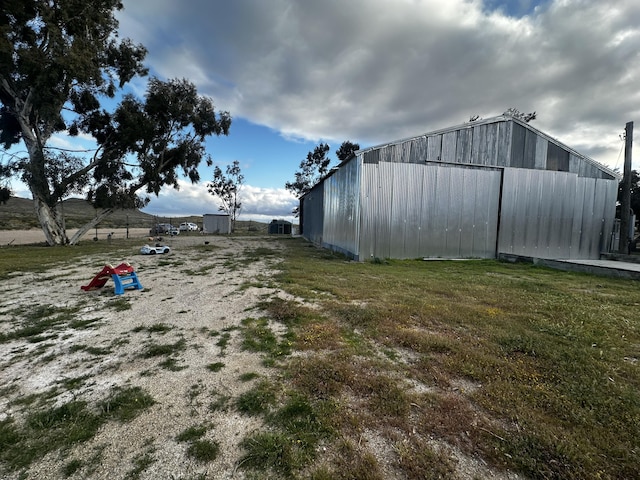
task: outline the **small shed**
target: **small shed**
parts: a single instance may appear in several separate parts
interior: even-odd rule
[[[229,214],[203,214],[203,233],[214,234],[231,234],[231,220]]]
[[[317,244],[346,254],[354,259],[439,257],[446,258],[495,258],[503,254],[559,259],[596,259],[611,246],[619,175],[519,119],[506,115],[448,128],[356,151],[300,199],[300,226],[303,237]]]
[[[288,221],[284,220],[278,220],[274,219],[269,225],[269,229],[268,230],[269,234],[277,234],[292,235],[292,223]]]

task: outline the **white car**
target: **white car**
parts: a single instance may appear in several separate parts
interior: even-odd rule
[[[168,246],[157,245],[153,246],[145,245],[141,248],[141,253],[146,255],[165,254],[170,252],[170,247]]]
[[[195,223],[189,222],[184,222],[179,225],[179,230],[182,231],[198,231],[198,227]]]

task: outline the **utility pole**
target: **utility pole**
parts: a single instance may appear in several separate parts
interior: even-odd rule
[[[622,197],[620,217],[620,226],[619,245],[618,252],[622,254],[629,254],[630,234],[632,225],[630,225],[631,183],[632,150],[633,136],[633,122],[628,122],[625,127],[625,152],[624,169],[622,187]]]

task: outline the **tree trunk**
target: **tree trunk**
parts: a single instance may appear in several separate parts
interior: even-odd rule
[[[65,245],[69,243],[69,240],[65,231],[60,222],[55,210],[51,209],[46,202],[42,201],[32,190],[34,210],[43,231],[47,244],[51,246],[58,245]]]
[[[93,228],[101,221],[113,213],[113,208],[104,210],[89,222],[79,228],[77,232],[73,235],[69,242],[71,245],[75,245],[86,232]]]

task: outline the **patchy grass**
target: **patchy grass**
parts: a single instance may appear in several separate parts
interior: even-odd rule
[[[216,362],[214,363],[209,364],[205,367],[209,370],[213,372],[218,372],[224,368],[225,364],[221,362]]]
[[[48,453],[90,440],[104,423],[110,420],[125,422],[129,421],[154,404],[154,400],[137,386],[124,389],[116,389],[111,396],[96,406],[91,406],[83,401],[72,401],[56,407],[46,406],[48,399],[43,399],[39,402],[32,403],[32,407],[24,421],[19,422],[10,417],[0,422],[0,460],[11,470],[18,470],[28,467],[32,462]],[[69,472],[77,470],[80,466],[76,461],[64,468]]]
[[[202,439],[206,433],[208,428],[205,426],[192,426],[180,433],[175,439],[179,442],[183,442],[188,443],[187,454],[189,456],[201,463],[211,462],[217,458],[220,452],[220,447],[217,441]]]
[[[204,439],[206,440],[196,440],[189,445],[187,449],[187,455],[201,463],[205,463],[213,461],[217,458],[220,452],[220,446],[218,442]]]
[[[261,382],[253,388],[238,396],[235,403],[237,409],[242,413],[248,415],[257,415],[262,414],[268,411],[271,405],[275,404],[276,396],[274,386],[266,381]]]
[[[80,307],[58,307],[51,305],[36,305],[35,307],[27,306],[15,309],[11,313],[14,318],[14,322],[19,325],[16,329],[5,333],[0,333],[0,343],[18,339],[23,339],[31,343],[39,343],[50,339],[57,338],[59,331],[75,322],[75,316]]]
[[[314,304],[313,310],[295,302],[278,300],[261,305],[273,318],[287,326],[292,346],[306,353],[279,363],[284,373],[283,388],[292,389],[311,404],[330,404],[321,422],[337,433],[323,438],[327,454],[323,464],[306,457],[302,462],[285,426],[271,424],[279,399],[264,401],[255,389],[248,392],[245,409],[264,417],[270,428],[244,439],[244,467],[285,475],[315,478],[383,478],[381,461],[405,478],[446,478],[453,475],[457,461],[451,449],[500,470],[509,469],[530,478],[632,478],[640,468],[640,374],[637,367],[640,356],[640,325],[636,312],[640,296],[637,282],[562,272],[520,264],[503,264],[495,261],[435,262],[388,260],[364,263],[350,262],[343,257],[289,239],[276,279],[289,294]],[[243,347],[272,355],[279,342],[264,319],[248,319],[243,326]],[[387,446],[385,450],[372,449],[360,440],[365,432]]]
[[[140,355],[145,358],[150,358],[160,356],[169,356],[177,354],[184,351],[186,348],[186,343],[184,339],[180,339],[173,343],[166,344],[152,343],[147,344],[145,349]]]
[[[193,426],[186,429],[177,436],[176,437],[177,442],[190,442],[199,439],[205,435],[207,430],[207,426]]]

